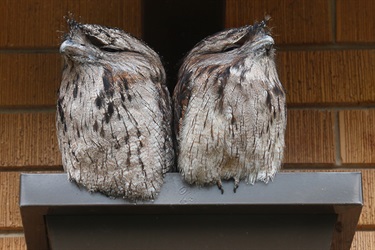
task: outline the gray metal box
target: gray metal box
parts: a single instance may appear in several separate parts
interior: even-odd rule
[[[274,182],[267,184],[257,183],[253,186],[241,183],[236,193],[233,193],[233,182],[225,182],[223,186],[225,191],[223,195],[216,187],[192,187],[183,182],[178,173],[166,174],[165,183],[159,196],[155,201],[133,203],[120,199],[111,199],[97,193],[92,194],[72,183],[68,182],[65,174],[21,174],[20,206],[28,249],[196,249],[332,249],[349,250],[363,205],[362,196],[361,173],[278,173]]]

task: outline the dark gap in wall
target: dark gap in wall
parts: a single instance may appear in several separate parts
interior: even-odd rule
[[[177,76],[179,68],[185,55],[192,49],[195,44],[205,37],[223,29],[225,20],[225,0],[190,0],[186,1],[166,0],[142,0],[142,24],[143,28],[142,35],[143,40],[160,55],[167,73],[167,82],[170,92],[173,93],[173,89],[177,82]]]

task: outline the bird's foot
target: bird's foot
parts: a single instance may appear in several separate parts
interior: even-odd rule
[[[233,192],[236,193],[237,189],[239,186],[239,180],[235,180],[234,185]]]
[[[217,185],[219,189],[221,192],[221,194],[224,194],[224,189],[223,189],[221,181],[219,180],[217,183]]]

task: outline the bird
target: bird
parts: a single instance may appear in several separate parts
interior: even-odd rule
[[[81,23],[69,17],[68,22],[68,33],[64,36],[59,50],[62,55],[64,63],[61,84],[58,92],[56,120],[58,143],[62,157],[62,165],[70,180],[92,192],[99,192],[114,198],[119,197],[131,200],[152,200],[156,198],[163,184],[165,174],[174,166],[174,150],[172,132],[172,103],[166,84],[166,74],[158,54],[142,41],[122,30],[101,25]]]
[[[274,178],[276,173],[281,167],[284,154],[286,125],[287,121],[286,98],[285,90],[279,79],[275,63],[274,40],[266,23],[271,18],[267,16],[263,21],[241,27],[224,30],[205,38],[196,44],[184,58],[178,73],[178,81],[173,93],[174,127],[178,145],[176,150],[178,168],[184,180],[190,184],[201,186],[217,185],[223,194],[222,180],[234,180],[233,190],[235,193],[242,179],[248,184],[254,184],[257,180],[267,183]]]

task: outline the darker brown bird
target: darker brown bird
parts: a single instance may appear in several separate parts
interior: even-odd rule
[[[247,26],[226,30],[205,38],[194,47],[186,57],[179,71],[179,80],[173,95],[175,118],[175,123],[178,145],[178,167],[183,177],[188,183],[200,185],[211,184],[217,184],[221,190],[221,180],[234,179],[234,191],[242,179],[251,184],[258,180],[266,182],[273,179],[276,173],[281,167],[284,151],[284,136],[287,119],[285,93],[282,85],[279,80],[274,61],[275,51],[273,47],[274,41],[266,25],[267,20]]]

